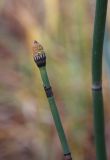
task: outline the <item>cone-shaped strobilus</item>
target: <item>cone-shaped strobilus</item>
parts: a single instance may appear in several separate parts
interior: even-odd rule
[[[33,51],[34,55],[33,53],[34,60],[40,71],[41,77],[43,82],[45,93],[46,91],[46,96],[47,96],[50,107],[52,114],[55,124],[60,140],[64,153],[65,160],[72,160],[71,154],[69,148],[68,144],[64,131],[60,118],[57,107],[55,101],[50,83],[48,77],[46,69],[46,56],[42,46],[36,41],[34,41],[33,47]]]
[[[95,21],[94,28],[93,43],[92,60],[92,81],[93,99],[94,117],[94,126],[95,136],[96,154],[97,160],[105,160],[107,159],[106,152],[105,142],[104,127],[104,112],[103,103],[102,86],[102,61],[103,45],[104,35],[106,18],[107,8],[107,4],[108,0],[96,0],[96,6]]]

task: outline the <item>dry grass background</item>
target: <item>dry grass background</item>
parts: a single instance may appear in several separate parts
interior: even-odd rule
[[[38,40],[45,48],[47,55],[47,68],[59,109],[64,127],[68,138],[72,153],[74,153],[74,159],[81,160],[91,160],[95,159],[94,139],[93,130],[93,125],[92,121],[93,117],[92,112],[91,81],[91,49],[92,43],[93,23],[95,7],[95,1],[81,0],[74,1],[60,0],[32,0],[28,1],[24,0],[1,0],[0,3],[0,94],[0,160],[35,160],[54,160],[59,159],[63,160],[62,150],[60,144],[54,125],[42,85],[40,74],[33,61],[32,54],[32,43],[34,39]],[[105,109],[106,113],[106,136],[108,151],[108,156],[109,158],[110,132],[110,126],[109,128],[110,120],[109,116],[110,110],[108,80],[105,69],[104,80],[104,102],[106,105]],[[109,21],[109,15],[108,17],[108,23]]]

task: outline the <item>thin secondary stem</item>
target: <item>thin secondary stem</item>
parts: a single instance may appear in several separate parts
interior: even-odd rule
[[[65,160],[72,160],[71,154],[70,151],[66,137],[64,131],[60,117],[57,107],[54,96],[52,90],[52,88],[51,88],[48,76],[46,69],[46,58],[45,54],[43,50],[43,48],[36,40],[34,43],[34,60],[37,65],[39,68],[40,72],[44,87],[47,97],[50,107],[51,111],[55,124],[60,140],[62,147],[64,152]]]

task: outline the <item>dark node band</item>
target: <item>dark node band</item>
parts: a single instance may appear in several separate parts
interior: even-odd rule
[[[50,87],[47,88],[45,85],[44,87],[47,97],[52,97],[53,95],[52,88]]]
[[[65,160],[72,160],[71,153],[66,153],[68,154],[64,154],[65,158]]]
[[[95,91],[101,91],[102,90],[102,86],[100,82],[98,85],[98,82],[97,84],[93,84],[92,86],[92,90]]]
[[[34,60],[37,65],[39,68],[42,67],[46,66],[46,58],[45,53],[39,53],[34,56]]]

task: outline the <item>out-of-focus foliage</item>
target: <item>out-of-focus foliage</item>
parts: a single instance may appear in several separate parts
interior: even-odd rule
[[[32,57],[32,43],[34,39],[38,40],[44,47],[47,54],[47,68],[59,109],[61,117],[72,153],[74,153],[74,159],[81,160],[91,160],[95,159],[94,141],[92,120],[91,87],[91,55],[92,37],[95,2],[86,0],[38,0],[0,0],[0,94],[0,160],[4,159],[9,160],[23,160],[35,160],[33,159],[42,160],[54,160],[59,159],[63,160],[63,154],[53,121],[42,85],[39,70],[37,69]],[[107,107],[105,109],[108,114],[106,114],[106,135],[108,150],[109,154],[110,136],[110,128],[108,127],[110,123],[109,116],[110,111],[108,98],[109,96],[108,83],[106,73],[104,75],[104,93],[105,95],[104,100]]]

